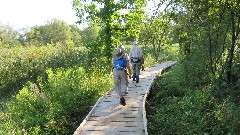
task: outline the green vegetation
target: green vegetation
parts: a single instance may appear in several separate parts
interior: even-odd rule
[[[186,135],[199,134],[211,134],[215,135],[238,134],[240,127],[240,99],[240,61],[240,44],[239,39],[240,27],[239,10],[239,0],[198,1],[186,0],[164,0],[156,4],[149,13],[144,13],[144,7],[152,1],[138,0],[131,1],[127,0],[119,1],[94,1],[73,0],[73,6],[79,18],[79,23],[87,22],[89,27],[81,30],[75,25],[69,25],[60,20],[53,20],[42,26],[37,26],[16,31],[9,26],[0,25],[0,108],[0,134],[72,134],[81,122],[88,112],[89,106],[93,105],[99,97],[113,86],[111,70],[111,54],[114,48],[122,43],[129,52],[131,40],[137,40],[143,50],[145,58],[145,67],[164,61],[177,60],[177,64],[155,83],[149,102],[155,111],[148,115],[148,128],[149,134],[182,134]]]
[[[1,111],[0,134],[56,134],[72,134],[87,114],[90,108],[96,101],[102,95],[113,87],[112,75],[108,68],[108,64],[106,62],[106,57],[102,56],[101,50],[96,50],[97,40],[98,35],[96,29],[91,29],[87,28],[82,31],[84,33],[81,33],[84,45],[75,45],[74,41],[68,40],[44,45],[45,40],[36,40],[29,42],[27,39],[22,45],[20,41],[15,44],[4,44],[0,47],[2,52],[0,56],[1,88],[0,90],[1,94]],[[151,46],[145,46],[146,58],[145,66],[149,66],[157,63],[156,59],[150,54],[151,50]],[[88,37],[84,34],[90,34],[88,33],[96,34],[93,36]],[[128,51],[132,45],[125,45]]]
[[[7,113],[2,114],[2,118],[1,125],[4,130],[0,132],[2,134],[10,134],[14,133],[19,134],[26,134],[24,133],[33,134],[67,134],[72,133],[79,124],[79,122],[83,120],[86,114],[89,110],[89,106],[93,105],[97,99],[107,91],[113,86],[112,81],[111,75],[103,75],[100,71],[93,69],[91,73],[87,73],[82,67],[81,67],[74,69],[76,68],[65,69],[61,68],[56,70],[55,73],[51,68],[46,71],[48,78],[47,82],[41,82],[43,81],[41,77],[38,78],[38,82],[40,82],[40,89],[34,83],[28,82],[24,88],[20,90],[18,94],[10,101],[6,105]]]
[[[182,72],[183,65],[177,64],[169,70],[162,76],[158,79],[155,86],[153,86],[152,96],[148,99],[150,104],[154,109],[154,112],[148,115],[148,128],[149,134],[155,135],[160,134],[169,135],[174,134],[178,135],[207,134],[219,135],[234,134],[238,134],[240,125],[239,123],[240,113],[240,108],[238,104],[234,103],[232,99],[233,95],[227,99],[219,100],[213,93],[213,86],[207,86],[203,85],[199,87],[194,86],[192,82],[186,82],[184,76],[184,72]],[[228,89],[233,91],[235,89]]]
[[[54,68],[54,69],[62,67],[66,68],[69,67],[83,65],[81,66],[87,65],[88,59],[84,59],[82,58],[88,55],[88,50],[83,47],[75,47],[70,44],[64,46],[59,44],[54,46],[50,45],[38,47],[34,46],[22,47],[24,46],[18,46],[10,48],[1,48],[0,61],[0,75],[1,73],[0,80],[0,93],[9,92],[13,91],[15,89],[19,89],[22,85],[28,81],[35,82],[38,76],[44,75],[45,70],[48,68]]]
[[[155,112],[148,115],[148,127],[150,134],[154,135],[161,134],[167,135],[174,134],[178,135],[207,134],[215,135],[238,134],[240,126],[239,121],[240,115],[239,88],[240,75],[239,39],[240,25],[239,12],[239,1],[232,0],[226,1],[222,0],[216,1],[193,1],[187,0],[183,1],[175,0],[168,4],[172,5],[164,9],[167,13],[158,18],[169,18],[172,22],[173,26],[170,33],[172,38],[172,43],[179,43],[180,52],[178,64],[158,80],[157,84],[154,88],[152,97],[149,100],[151,106],[155,108]]]

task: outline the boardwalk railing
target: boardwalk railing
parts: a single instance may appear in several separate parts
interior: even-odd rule
[[[113,89],[106,93],[100,98],[98,100],[89,113],[74,133],[74,135],[144,135],[148,135],[147,128],[147,123],[145,107],[145,102],[156,77],[160,75],[162,71],[176,63],[171,61],[169,62],[164,62],[145,69],[145,71],[142,71],[140,77],[140,82],[136,83],[130,80],[129,79],[128,93],[125,97],[126,101],[126,105],[122,106],[119,102],[119,97],[115,90]]]

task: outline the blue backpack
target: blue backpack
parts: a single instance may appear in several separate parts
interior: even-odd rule
[[[114,60],[114,69],[118,70],[122,70],[126,68],[127,64],[126,60],[122,58],[119,58],[121,59]]]

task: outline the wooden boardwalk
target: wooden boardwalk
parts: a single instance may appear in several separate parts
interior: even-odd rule
[[[145,108],[145,102],[150,89],[153,83],[155,78],[161,73],[161,71],[173,65],[176,62],[164,62],[151,67],[145,69],[145,71],[141,71],[140,82],[136,83],[130,80],[129,81],[129,86],[128,93],[125,97],[126,101],[126,105],[124,106],[119,103],[119,98],[115,89],[111,90],[100,98],[93,107],[92,109],[74,133],[74,135],[148,135],[147,128],[147,124]]]

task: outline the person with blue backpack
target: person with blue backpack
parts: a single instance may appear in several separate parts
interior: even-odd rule
[[[117,91],[118,94],[120,98],[120,103],[125,106],[126,105],[125,98],[122,96],[126,95],[126,93],[128,85],[127,76],[126,72],[127,64],[128,64],[126,59],[124,59],[125,51],[125,49],[121,48],[118,47],[112,54],[113,60],[113,70],[114,82],[114,86]]]
[[[130,54],[129,54],[131,61],[133,76],[132,74],[133,81],[136,81],[136,83],[139,83],[139,78],[142,62],[143,64],[143,55],[142,50],[138,45],[137,47],[137,43],[138,42],[134,41],[131,49],[130,50]]]
[[[125,55],[124,53],[123,58],[127,61],[127,65],[126,69],[128,70],[124,70],[128,72],[126,72],[128,76],[127,77],[126,75],[126,80],[128,83],[128,77],[129,77],[130,80],[131,78],[131,73],[132,75],[130,65],[130,59],[128,54],[126,53],[125,48],[124,46],[120,44],[118,47],[119,48],[124,50],[125,51]]]

